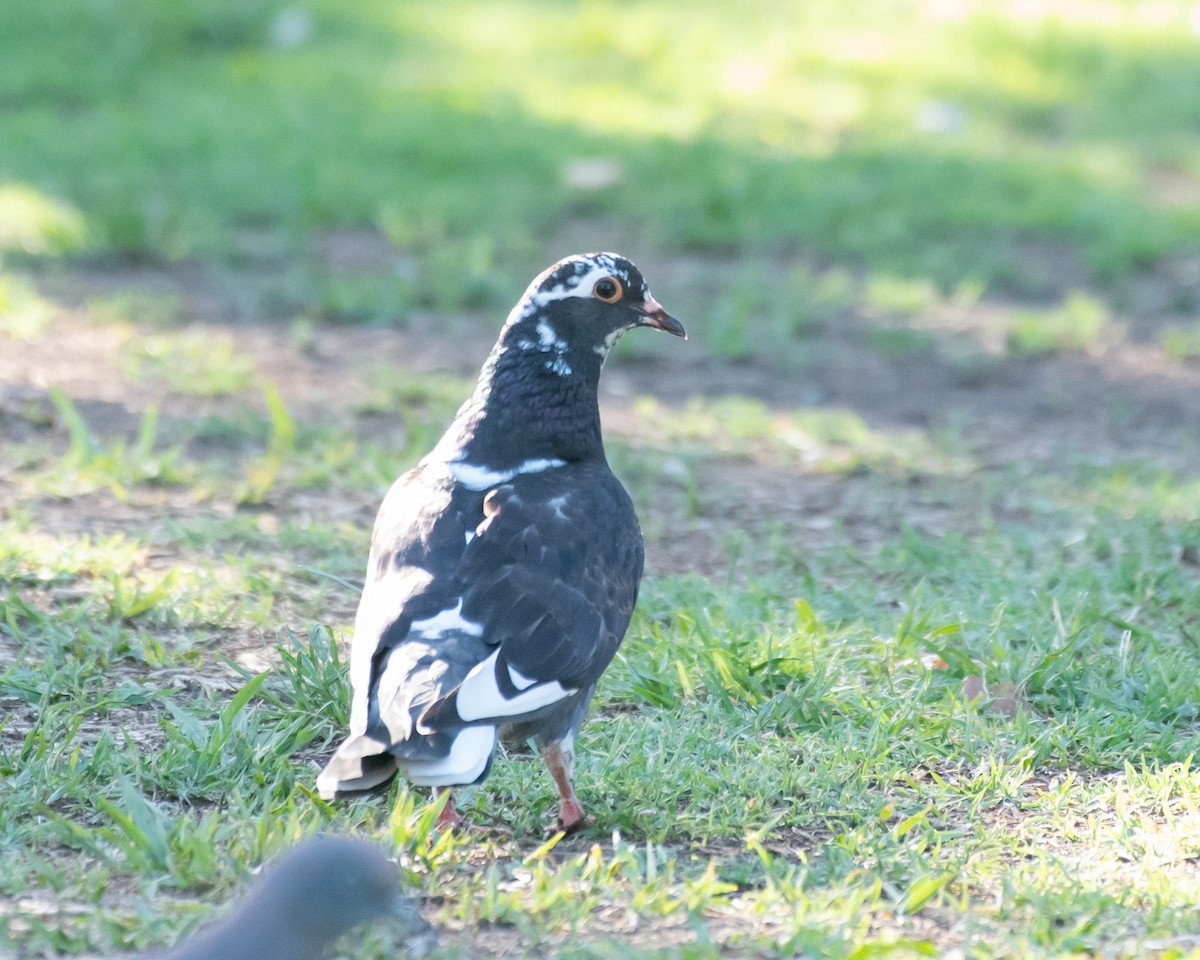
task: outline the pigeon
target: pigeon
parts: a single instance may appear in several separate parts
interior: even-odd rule
[[[388,916],[415,917],[415,911],[400,894],[398,868],[373,843],[345,838],[321,837],[303,843],[267,865],[240,905],[226,918],[164,954],[152,955],[144,960],[319,960],[332,942],[359,924]]]
[[[630,497],[608,466],[602,441],[597,395],[601,369],[614,344],[631,327],[651,327],[686,339],[685,327],[658,305],[634,263],[615,253],[568,256],[536,277],[511,312],[469,398],[430,454],[394,482],[380,507],[373,530],[366,580],[355,620],[349,671],[353,693],[349,734],[316,780],[324,799],[382,788],[399,770],[414,785],[431,787],[446,800],[437,820],[440,829],[462,825],[452,788],[479,783],[487,776],[500,736],[535,742],[558,790],[562,809],[549,830],[570,833],[590,822],[574,790],[574,742],[599,679],[621,644],[633,611],[643,568],[643,539]]]

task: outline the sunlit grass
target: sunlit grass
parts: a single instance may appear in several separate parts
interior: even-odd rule
[[[843,7],[754,3],[740,6],[731,31],[727,7],[700,3],[685,16],[661,1],[564,7],[536,2],[314,5],[300,34],[281,41],[273,26],[287,11],[279,0],[244,9],[219,0],[186,8],[114,12],[56,1],[8,11],[0,35],[11,38],[0,85],[15,107],[0,120],[1,174],[86,219],[89,248],[160,257],[239,251],[241,227],[277,229],[289,251],[314,227],[374,226],[417,255],[414,276],[332,280],[316,297],[318,313],[377,320],[380,297],[394,316],[413,303],[475,305],[495,299],[495,269],[569,220],[621,218],[661,246],[719,249],[797,243],[902,276],[920,273],[946,289],[969,277],[1020,290],[1026,282],[1014,245],[1032,235],[1081,252],[1096,275],[1118,281],[1192,237],[1199,221],[1195,203],[1160,204],[1155,185],[1159,170],[1190,177],[1185,131],[1197,116],[1191,90],[1200,72],[1183,4],[1161,17],[1143,16],[1154,4],[1089,4],[1105,15],[1078,17],[1073,9],[914,8],[865,0]],[[601,181],[574,176],[580,160],[605,165]],[[89,52],[86,37],[124,36],[129,42]],[[70,245],[20,241],[25,253],[53,253]],[[437,252],[453,250],[450,285]],[[78,246],[78,229],[57,230]]]
[[[29,254],[59,254],[76,250],[83,246],[86,238],[85,221],[79,211],[63,201],[40,191],[29,183],[0,182],[0,252],[17,251]]]
[[[603,681],[578,746],[578,791],[599,825],[577,840],[542,842],[555,791],[534,756],[512,743],[461,806],[472,821],[511,827],[512,837],[437,832],[426,792],[396,784],[386,796],[328,804],[314,796],[313,776],[347,723],[346,649],[376,505],[391,479],[427,451],[472,386],[468,378],[385,367],[354,372],[369,399],[352,408],[297,403],[236,340],[187,326],[200,298],[147,292],[124,278],[70,319],[110,325],[113,381],[134,384],[124,433],[104,430],[80,394],[39,384],[0,411],[23,439],[0,455],[0,542],[0,950],[30,957],[157,950],[211,918],[264,858],[317,830],[353,831],[389,846],[442,938],[432,957],[521,952],[577,958],[919,957],[1185,956],[1196,949],[1200,578],[1200,489],[1190,474],[1140,459],[1093,463],[1066,449],[1044,464],[995,457],[965,431],[891,428],[850,409],[772,406],[752,397],[636,401],[606,424],[610,460],[636,500],[653,557],[629,636]],[[288,321],[295,350],[321,357],[324,320],[437,330],[451,350],[470,324],[496,324],[564,226],[586,224],[597,248],[635,240],[665,265],[653,289],[688,325],[702,363],[770,363],[773,376],[798,377],[820,359],[816,335],[896,359],[936,357],[984,379],[1019,355],[1106,352],[1138,318],[1117,294],[1144,266],[1184,259],[1200,225],[1191,195],[1200,67],[1188,5],[1155,3],[742,5],[587,2],[234,4],[84,4],[0,4],[0,228],[0,335],[52,347],[74,309],[38,290],[62,278],[48,258],[85,253],[90,271],[207,255],[160,267],[214,291],[239,270],[232,313]],[[342,946],[358,958],[420,955],[384,925]],[[366,238],[367,262],[327,263],[328,227]],[[627,337],[613,363],[656,362],[670,338]],[[1155,341],[1170,362],[1194,360],[1192,330],[1181,322]],[[1170,204],[1156,181],[1164,170],[1183,184]]]
[[[1017,354],[1036,354],[1064,350],[1098,352],[1120,341],[1125,333],[1123,327],[1112,319],[1104,305],[1089,295],[1076,291],[1069,295],[1060,308],[1044,311],[1022,311],[1014,319],[1007,333],[1006,345],[1010,352]]]
[[[88,317],[99,324],[114,325],[132,324],[153,328],[162,328],[174,326],[179,322],[182,308],[181,298],[175,294],[158,295],[135,289],[129,289],[113,295],[90,298],[86,304]],[[146,352],[151,353],[151,344],[163,344],[172,342],[154,339],[142,345]],[[218,341],[214,349],[219,353],[225,346]],[[161,354],[166,352],[163,346],[159,346],[157,353]]]
[[[1200,361],[1200,324],[1182,324],[1173,326],[1162,332],[1159,340],[1166,355],[1170,358],[1177,361],[1192,362]]]
[[[155,333],[128,341],[123,359],[126,375],[135,383],[154,377],[163,377],[177,391],[205,396],[221,395],[246,391],[255,380],[255,366],[246,358],[239,355],[233,337],[210,329],[193,328],[178,332]]]
[[[30,340],[47,331],[57,311],[54,303],[38,294],[34,288],[25,278],[10,273],[0,273],[0,334],[19,340]]]
[[[696,455],[710,452],[752,458],[758,455],[815,468],[851,472],[860,468],[954,473],[970,469],[970,461],[963,451],[946,451],[916,430],[883,431],[872,428],[855,411],[837,408],[776,412],[761,400],[746,397],[692,398],[679,409],[666,410],[654,397],[640,397],[635,408],[644,426],[639,431],[668,451]]]

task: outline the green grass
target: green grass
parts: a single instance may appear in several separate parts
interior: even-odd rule
[[[0,332],[17,340],[29,340],[42,333],[48,328],[53,317],[53,305],[38,295],[29,283],[22,278],[10,275],[0,274]]]
[[[1124,332],[1120,325],[1114,322],[1103,305],[1094,298],[1078,291],[1073,291],[1059,308],[1046,311],[1023,311],[1015,317],[1007,334],[1006,345],[1010,352],[1016,354],[1041,354],[1064,350],[1097,352],[1120,341]]]
[[[135,383],[158,376],[164,377],[175,390],[205,396],[227,395],[244,391],[254,382],[254,368],[245,358],[238,356],[234,342],[229,336],[210,330],[196,328],[178,332],[164,332],[139,339],[127,349],[124,359],[126,377]]]
[[[767,515],[726,527],[727,573],[650,575],[628,639],[605,678],[580,746],[579,790],[601,825],[584,839],[538,849],[554,791],[533,754],[511,751],[464,804],[470,818],[513,827],[513,840],[437,836],[425,797],[400,785],[379,799],[326,805],[313,794],[314,760],[327,752],[347,720],[345,665],[335,640],[348,626],[366,547],[364,527],[331,524],[290,503],[328,455],[331,439],[280,446],[269,511],[221,515],[231,493],[184,478],[209,509],[136,512],[119,535],[54,535],[39,521],[66,470],[92,469],[108,480],[73,489],[82,510],[100,511],[116,491],[133,505],[153,503],[161,481],[138,467],[148,452],[94,439],[80,417],[73,446],[23,470],[27,507],[0,526],[0,696],[5,712],[0,751],[8,798],[0,811],[4,933],[21,956],[142,948],[171,939],[208,917],[259,860],[314,829],[358,830],[397,849],[414,889],[438,898],[427,914],[442,928],[510,929],[525,945],[600,957],[610,936],[638,955],[683,939],[668,955],[930,955],[970,931],[969,956],[1058,956],[1073,950],[1134,957],[1187,945],[1198,916],[1188,861],[1200,847],[1193,821],[1200,785],[1192,764],[1200,686],[1193,666],[1199,609],[1200,500],[1193,479],[1142,464],[1064,465],[1055,477],[1015,467],[981,477],[968,461],[938,462],[935,451],[843,419],[792,414],[786,427],[847,452],[809,467],[835,472],[855,506],[843,518],[878,530],[873,548],[856,547],[834,531],[822,549],[806,549]],[[694,479],[776,437],[758,456],[790,458],[786,430],[759,405],[694,406],[671,436],[633,435],[613,448],[654,539],[727,522]],[[895,522],[895,503],[919,476],[931,500],[967,510],[965,527],[936,537]],[[435,410],[443,422],[459,384],[435,377],[380,396],[373,409]],[[239,476],[271,452],[270,428],[223,452],[222,474]],[[1012,719],[965,693],[969,676],[1017,688],[1020,710]],[[367,485],[346,481],[320,495],[327,508],[349,496],[370,507],[384,472]],[[383,929],[354,949],[357,956],[393,955],[396,933]],[[130,467],[78,462],[80,448],[122,451]],[[198,478],[215,469],[179,449],[178,477]],[[664,485],[663,462],[682,456],[689,472]],[[387,464],[396,471],[420,452],[417,446]],[[356,457],[370,440],[345,437]]]
[[[1168,357],[1177,361],[1183,361],[1194,362],[1200,359],[1200,324],[1173,326],[1163,331],[1159,339],[1164,352]]]
[[[417,257],[417,276],[398,283],[379,276],[357,289],[335,283],[319,295],[322,310],[366,318],[414,299],[471,304],[496,296],[494,267],[574,218],[622,222],[660,247],[751,250],[791,242],[948,288],[967,278],[1019,290],[1030,281],[1018,245],[1030,237],[1079,252],[1094,275],[1117,282],[1197,237],[1200,209],[1159,197],[1157,179],[1200,177],[1186,131],[1196,119],[1200,58],[1189,40],[1184,4],[1158,19],[1143,15],[1146,4],[1102,3],[1103,16],[1078,13],[1026,18],[984,11],[942,18],[916,16],[906,7],[866,0],[841,9],[742,4],[734,37],[721,4],[701,4],[682,22],[668,3],[562,5],[542,0],[505,3],[312,3],[294,43],[277,37],[282,0],[242,4],[219,0],[166,8],[147,2],[89,6],[55,1],[11,6],[2,14],[0,158],[0,245],[32,256],[77,249],[171,258],[199,252],[239,257],[247,231],[277,231],[295,251],[314,227],[374,227]],[[572,185],[572,166],[597,157],[609,165],[608,185]],[[453,285],[442,282],[448,257]]]
[[[360,833],[388,846],[441,938],[433,958],[504,954],[610,957],[1194,957],[1200,805],[1200,492],[1186,444],[1083,448],[1070,424],[1038,423],[1035,440],[1056,442],[1041,460],[1011,440],[1045,411],[1001,405],[998,435],[927,398],[922,376],[1012,394],[1033,364],[1052,381],[1082,354],[1132,392],[1155,361],[1181,391],[1199,351],[1188,311],[1200,230],[1195,143],[1200,63],[1186,6],[1107,0],[1039,15],[954,4],[712,4],[508,2],[91,2],[0,5],[0,357],[0,597],[0,953],[26,958],[157,949],[214,917],[263,860],[319,829]],[[375,507],[391,479],[429,449],[470,388],[460,361],[564,240],[633,254],[693,340],[629,336],[618,347],[607,452],[638,506],[651,560],[636,615],[579,740],[578,789],[599,825],[579,838],[542,842],[555,791],[534,752],[508,744],[486,783],[461,797],[467,818],[513,835],[437,834],[427,794],[398,783],[383,797],[325,804],[313,779],[347,724],[346,650]],[[857,410],[818,392],[885,369],[900,384]],[[383,924],[342,946],[353,957],[423,956]],[[345,323],[397,328],[387,351],[358,353]],[[677,361],[685,366],[659,397],[628,394]],[[289,355],[269,331],[239,328],[262,320],[287,324]],[[727,392],[724,381],[761,384],[761,398]],[[435,353],[456,373],[412,371]]]

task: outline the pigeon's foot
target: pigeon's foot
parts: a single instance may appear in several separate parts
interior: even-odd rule
[[[561,805],[561,809],[558,818],[546,827],[545,835],[549,837],[561,832],[569,836],[578,831],[595,825],[595,818],[587,815],[576,797],[564,798]]]
[[[436,828],[440,833],[452,829],[462,829],[464,822],[456,807],[452,792],[444,788],[435,788],[435,798],[440,796],[443,792],[447,794],[446,801],[437,819]]]
[[[594,818],[587,816],[574,791],[573,770],[573,750],[572,739],[544,745],[541,750],[542,756],[559,791],[561,803],[559,816],[556,822],[547,827],[547,836],[562,832],[568,835],[594,824]]]
[[[440,833],[451,829],[464,833],[469,833],[482,838],[486,836],[508,838],[514,836],[511,828],[498,824],[480,824],[464,819],[456,806],[452,792],[447,788],[435,788],[435,796],[439,798],[444,791],[448,795],[446,803],[441,812],[436,823],[436,828]]]

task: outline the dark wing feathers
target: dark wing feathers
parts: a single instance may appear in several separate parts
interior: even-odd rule
[[[483,652],[462,650],[457,644],[444,644],[445,650],[431,650],[409,642],[412,624],[435,616],[456,604],[454,571],[460,561],[468,530],[473,530],[481,515],[482,495],[462,488],[444,471],[418,466],[396,480],[382,503],[375,522],[364,590],[357,611],[350,661],[353,700],[349,735],[317,780],[322,794],[373,788],[386,782],[396,771],[396,758],[434,758],[445,755],[450,738],[413,736],[413,717],[460,681]]]
[[[558,683],[568,691],[590,689],[611,661],[629,623],[642,570],[642,539],[629,497],[602,461],[522,475],[486,493],[468,490],[450,477],[418,467],[398,480],[385,499],[375,525],[366,586],[356,621],[351,667],[356,698],[351,737],[335,757],[353,765],[382,750],[401,760],[443,756],[462,721],[455,707],[457,691],[473,670],[495,652],[495,690],[510,700],[525,691],[512,683],[510,665],[535,686]],[[467,628],[421,633],[412,626],[459,608]],[[493,719],[516,720],[523,717],[504,715]]]
[[[463,616],[484,625],[484,640],[498,647],[494,668],[496,690],[510,699],[516,690],[508,668],[515,668],[525,679],[541,684],[557,683],[568,692],[592,687],[610,662],[624,634],[635,601],[642,560],[642,539],[629,498],[604,464],[582,469],[519,477],[488,494],[477,536],[466,548],[457,574],[463,587]],[[427,710],[420,720],[421,729],[451,727],[460,723],[455,690]],[[472,717],[474,723],[511,717],[508,713]]]

